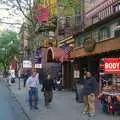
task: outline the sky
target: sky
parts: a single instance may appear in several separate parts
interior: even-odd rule
[[[14,31],[19,32],[22,22],[23,24],[24,17],[20,11],[15,9],[16,8],[12,8],[11,5],[7,6],[9,5],[5,5],[0,3],[0,30],[10,30]],[[18,23],[16,24],[5,24],[7,23]]]

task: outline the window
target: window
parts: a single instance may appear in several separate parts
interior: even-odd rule
[[[76,42],[76,46],[81,47],[83,45],[84,39],[83,35],[80,35],[76,36],[76,41],[75,39]]]
[[[92,39],[96,41],[97,43],[98,39],[98,30],[96,30],[92,32]]]
[[[92,24],[94,24],[98,22],[98,20],[99,20],[97,15],[96,15],[92,17]]]
[[[120,10],[120,3],[118,4],[113,7],[114,11],[115,12],[119,12]]]
[[[110,25],[110,35],[111,39],[113,37],[115,37],[115,31],[117,24],[117,22],[113,23]]]
[[[120,20],[118,20],[118,22],[116,26],[115,33],[115,37],[120,37]]]
[[[89,0],[89,3],[93,3],[97,0]]]
[[[71,17],[67,16],[69,17],[66,17],[66,27],[70,27],[71,23],[70,24],[71,20]]]
[[[101,28],[99,32],[99,40],[104,40],[110,37],[110,31],[108,27],[103,27],[105,28]]]

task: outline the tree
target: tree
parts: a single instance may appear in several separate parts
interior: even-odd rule
[[[58,5],[59,14],[61,14],[65,16],[75,16],[75,13],[76,9],[80,9],[81,7],[81,1],[79,0],[60,0],[58,4]]]
[[[4,68],[4,72],[6,72],[7,69],[10,61],[14,59],[14,57],[19,55],[19,40],[17,38],[17,33],[16,32],[8,31],[2,31],[4,32],[0,32],[0,54],[1,52],[0,59],[0,63],[3,67]]]
[[[31,36],[33,35],[36,28],[36,24],[37,24],[34,18],[35,12],[33,6],[33,0],[0,0],[0,2],[3,6],[7,6],[7,11],[9,12],[12,8],[13,12],[14,13],[9,13],[13,15],[13,16],[19,14],[15,11],[17,11],[21,12],[24,17],[28,28]],[[15,24],[19,24],[17,23],[12,23],[13,25]],[[4,23],[4,21],[0,21],[3,23]],[[11,24],[11,23],[7,23],[7,24]]]

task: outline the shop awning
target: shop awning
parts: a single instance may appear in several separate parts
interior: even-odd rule
[[[48,47],[47,56],[47,62],[61,62],[65,60],[68,60],[69,58],[69,50],[67,53],[64,49],[57,47],[50,47],[49,49]]]

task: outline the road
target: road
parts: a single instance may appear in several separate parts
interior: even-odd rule
[[[7,87],[4,82],[1,81],[0,84],[0,120],[29,120],[24,112],[18,103],[15,97]]]

